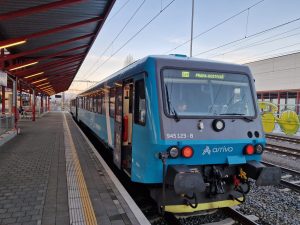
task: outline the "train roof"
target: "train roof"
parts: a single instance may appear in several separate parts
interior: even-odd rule
[[[107,77],[97,83],[83,92],[79,94],[79,96],[92,91],[96,89],[101,85],[112,79],[114,81],[119,79],[119,77],[125,74],[130,73],[130,71],[134,69],[135,70],[143,69],[148,60],[152,60],[170,62],[176,62],[174,61],[182,62],[187,61],[193,64],[198,65],[199,65],[199,63],[207,65],[218,65],[218,67],[227,68],[227,70],[237,70],[243,72],[248,72],[250,71],[248,66],[237,64],[218,61],[213,60],[203,59],[193,57],[189,57],[184,55],[173,54],[175,55],[150,55],[138,60],[119,70]]]

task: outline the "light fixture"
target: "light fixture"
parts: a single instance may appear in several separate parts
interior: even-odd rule
[[[28,79],[26,78],[34,77],[39,75],[44,74],[44,72],[41,72],[34,74],[23,77],[25,78]]]
[[[179,151],[178,147],[174,146],[171,146],[168,150],[169,156],[172,158],[177,158],[179,155]]]
[[[216,120],[213,120],[212,126],[214,130],[218,132],[222,131],[225,127],[225,122],[223,120],[219,119],[214,119]]]
[[[9,44],[1,46],[0,45],[0,49],[2,49],[14,46],[19,45],[26,43],[26,40],[24,40],[22,41],[16,42]]]
[[[42,90],[52,87],[51,85],[47,85],[49,86],[41,87],[39,88]],[[42,86],[43,86],[43,85],[42,84]],[[37,85],[37,87],[38,87],[38,86]]]
[[[15,67],[9,70],[12,71],[16,70],[29,66],[34,65],[40,62],[36,61],[35,62],[29,63],[21,66]]]
[[[46,78],[36,81],[32,82],[32,84],[38,83],[44,81],[48,79]]]
[[[47,88],[52,86],[48,84],[50,84],[48,81],[47,83],[37,86],[38,88],[42,89],[43,88]],[[45,86],[46,85],[48,86]],[[42,87],[43,86],[45,87]]]

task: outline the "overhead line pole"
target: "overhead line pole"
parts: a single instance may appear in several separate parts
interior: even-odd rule
[[[192,57],[192,53],[193,41],[193,30],[194,16],[194,0],[192,0],[192,10],[191,25],[191,32],[190,47],[190,57]]]

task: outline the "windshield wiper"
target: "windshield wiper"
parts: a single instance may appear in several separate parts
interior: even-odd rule
[[[173,117],[176,122],[180,121],[180,118],[179,118],[177,113],[175,109],[175,108],[171,106],[171,102],[169,98],[169,94],[167,85],[165,84],[166,95],[167,101],[168,110],[169,114],[170,112],[174,114]],[[172,107],[172,109],[170,108]]]
[[[245,114],[239,113],[222,113],[218,115],[236,115],[243,116],[242,119],[243,119],[248,122],[250,122],[254,120],[248,117],[244,116]]]

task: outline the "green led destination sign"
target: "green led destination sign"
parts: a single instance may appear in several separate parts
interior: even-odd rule
[[[220,73],[206,73],[204,72],[196,73],[192,76],[191,77],[191,72],[187,71],[182,71],[181,76],[183,78],[192,78],[209,79],[216,79],[223,80],[225,77],[225,75]]]

